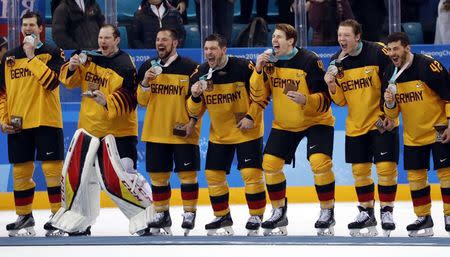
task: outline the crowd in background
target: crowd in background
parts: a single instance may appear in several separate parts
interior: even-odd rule
[[[306,4],[308,18],[309,38],[309,45],[320,46],[337,45],[336,36],[336,30],[339,23],[347,18],[354,18],[362,24],[364,30],[363,39],[374,41],[383,41],[388,33],[388,12],[386,0],[368,0],[364,1],[348,0],[308,0]],[[136,10],[133,17],[128,20],[119,18],[119,26],[127,27],[128,48],[155,48],[155,32],[161,27],[169,27],[175,29],[180,36],[180,47],[183,47],[186,36],[185,26],[191,24],[200,26],[200,7],[199,0],[136,0],[128,1],[130,5],[136,5]],[[101,6],[94,0],[51,0],[52,37],[55,44],[64,49],[97,49],[97,36],[100,26],[106,21]],[[267,23],[272,24],[283,22],[294,25],[294,0],[267,0],[260,1],[246,0],[214,0],[212,4],[214,32],[223,35],[229,42],[233,42],[233,25],[248,24],[255,16],[263,18]],[[401,0],[401,20],[406,33],[420,33],[422,40],[416,43],[435,44],[450,44],[450,30],[446,29],[450,22],[450,0]],[[269,9],[269,5],[274,1],[278,8],[278,14],[274,14]],[[188,5],[195,5],[195,13],[188,13]],[[240,6],[240,16],[235,16],[235,4]],[[405,24],[410,24],[415,31],[409,32]],[[255,4],[256,11],[252,12]],[[118,13],[122,12],[118,7]]]

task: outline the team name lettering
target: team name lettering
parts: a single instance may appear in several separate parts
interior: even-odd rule
[[[273,87],[284,88],[288,83],[291,84],[295,84],[297,87],[298,88],[300,84],[300,80],[287,79],[279,78],[275,78],[271,77],[271,82],[273,86]]]
[[[369,78],[362,78],[357,80],[353,80],[345,81],[339,84],[344,92],[354,90],[370,87],[372,86],[372,77],[367,77]]]
[[[32,76],[32,75],[31,71],[27,68],[16,68],[18,69],[13,69],[10,71],[11,79],[18,79],[23,77]]]
[[[183,86],[174,85],[158,84],[150,84],[152,94],[172,95],[182,95]]]
[[[102,87],[106,87],[108,82],[108,80],[90,72],[87,72],[85,76],[85,80],[88,82],[91,82],[97,84]]]
[[[416,92],[410,92],[406,93],[396,94],[396,101],[399,103],[406,103],[418,101],[423,101],[423,91],[420,91]]]
[[[206,103],[209,104],[219,104],[236,102],[237,100],[241,99],[241,93],[242,92],[238,91],[237,92],[225,94],[215,94],[207,95],[206,98]]]

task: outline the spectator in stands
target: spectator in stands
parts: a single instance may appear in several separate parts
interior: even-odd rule
[[[450,0],[440,0],[440,2],[438,8],[438,17],[436,23],[435,44],[450,44],[450,28],[449,30],[450,22]]]
[[[295,1],[293,0],[278,0],[277,2],[278,6],[279,20],[278,18],[279,23],[287,23],[293,26],[294,26],[295,22],[294,11],[294,6],[293,6]]]
[[[63,0],[56,8],[53,15],[52,26],[52,36],[55,42],[60,48],[67,49],[98,49],[98,44],[97,37],[101,26],[103,25],[105,19],[98,5],[95,0]]]
[[[376,0],[368,0],[362,1],[354,0],[350,0],[350,5],[356,20],[361,24],[364,31],[362,35],[362,39],[376,42],[381,40],[382,36],[383,24],[387,21],[386,17],[388,13],[384,1]],[[403,10],[403,4],[402,7]]]
[[[234,10],[234,0],[212,0],[213,33],[221,34],[228,42],[232,42],[232,29]],[[200,29],[200,0],[195,0],[196,8],[197,22]]]
[[[180,13],[183,20],[183,24],[187,24],[187,12],[188,4],[189,0],[168,0],[168,1],[172,6],[176,7],[176,8],[179,12]]]
[[[0,64],[1,62],[1,58],[2,60],[3,56],[6,52],[8,48],[8,43],[7,38],[3,37],[0,37]]]
[[[309,0],[309,6],[308,19],[311,27],[313,28],[313,32],[312,45],[321,46],[338,45],[337,38],[337,29],[340,22],[349,19],[353,19],[354,17],[348,0]]]
[[[140,7],[135,13],[132,25],[131,47],[136,48],[155,48],[156,34],[161,27],[174,29],[178,33],[179,39],[179,43],[178,47],[183,47],[186,34],[180,12],[167,1],[165,0],[142,0]]]
[[[240,16],[239,21],[242,23],[249,23],[252,15],[253,5],[254,1],[252,0],[241,0],[240,3]],[[260,0],[256,1],[256,15],[257,17],[261,17],[267,20],[268,6],[268,0]]]

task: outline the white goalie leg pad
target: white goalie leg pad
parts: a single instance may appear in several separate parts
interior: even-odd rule
[[[154,212],[152,202],[152,195],[150,186],[146,179],[133,168],[133,161],[129,158],[120,158],[114,136],[109,135],[102,139],[101,146],[101,151],[99,151],[98,163],[96,172],[102,187],[119,208],[130,221],[129,229],[131,234],[139,233],[147,228],[147,224],[152,218]]]
[[[51,220],[52,225],[57,228],[68,233],[85,231],[88,227],[94,224],[100,209],[100,188],[94,168],[97,151],[100,144],[99,139],[91,135],[82,129],[78,129],[73,136],[63,167],[61,182],[62,206],[59,211],[55,214]]]

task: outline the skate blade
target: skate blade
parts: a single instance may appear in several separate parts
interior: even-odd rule
[[[8,234],[9,237],[34,237],[36,234],[34,227],[27,227],[29,228],[25,228],[17,230],[10,230]]]
[[[164,227],[162,228],[151,228],[151,235],[158,236],[172,236],[171,228],[169,227]]]
[[[390,237],[390,234],[392,230],[383,230],[383,236],[386,237]]]
[[[59,237],[68,236],[66,235],[68,234],[63,231],[58,229],[56,230],[52,230],[46,231],[46,232],[45,236],[48,237]]]
[[[207,236],[233,236],[234,234],[234,232],[231,226],[227,226],[229,227],[224,227],[217,229],[213,229],[207,230]]]
[[[263,235],[266,236],[287,236],[287,230],[286,226],[281,226],[283,227],[279,227],[272,229],[264,229]]]
[[[253,230],[249,230],[248,228],[247,232],[247,236],[259,236],[259,229]]]
[[[318,228],[317,231],[317,235],[320,236],[334,236],[335,232],[334,230],[334,226],[332,226],[328,228]]]
[[[350,235],[353,237],[374,237],[378,235],[378,234],[377,230],[375,226],[371,226],[373,227],[369,227],[360,229],[350,229]],[[361,231],[367,230],[367,232],[363,232]]]
[[[184,236],[188,236],[191,230],[192,229],[184,229]]]
[[[434,235],[433,230],[433,228],[425,228],[425,229],[414,231],[408,231],[408,236],[411,237],[432,237]],[[420,232],[423,230],[423,231],[421,234]]]

